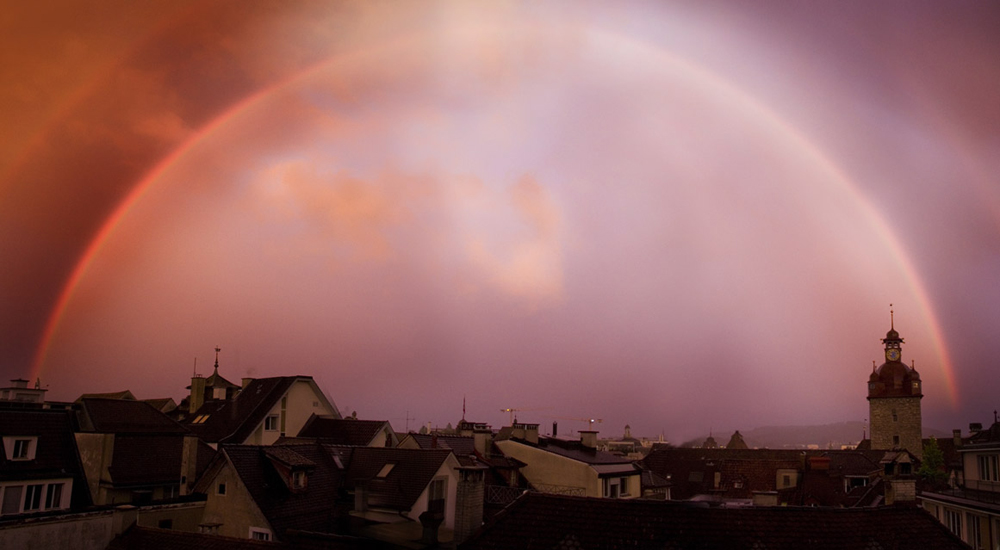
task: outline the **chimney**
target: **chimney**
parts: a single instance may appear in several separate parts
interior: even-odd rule
[[[484,477],[485,468],[479,467],[458,467],[459,480],[456,490],[456,499],[454,523],[454,543],[459,544],[464,541],[483,524],[484,490],[485,492]]]
[[[537,444],[539,439],[538,436],[538,424],[525,424],[525,440],[533,444]]]
[[[193,434],[187,434],[183,436],[182,449],[181,471],[180,472],[181,480],[179,494],[182,496],[187,495],[197,479],[197,469],[198,437]]]
[[[355,486],[355,503],[354,508],[356,512],[362,513],[367,511],[368,507],[368,490],[367,481],[359,481]]]
[[[598,431],[588,430],[583,430],[579,432],[581,439],[581,444],[585,447],[593,449],[596,449],[597,443],[597,437]]]
[[[246,377],[242,378],[242,388],[240,389],[246,389],[248,385],[252,382],[253,382],[254,378],[249,377]]]
[[[956,447],[962,447],[963,443],[960,429],[953,429],[953,442]]]
[[[477,429],[473,431],[474,446],[475,450],[482,456],[487,458],[490,456],[492,433],[490,430]]]
[[[194,414],[204,403],[204,397],[206,380],[204,377],[196,375],[192,377],[190,387],[191,391],[189,401],[189,406],[188,410],[189,414]]]
[[[553,421],[552,428],[552,436],[553,438],[557,437],[558,433],[558,423],[555,421]]]

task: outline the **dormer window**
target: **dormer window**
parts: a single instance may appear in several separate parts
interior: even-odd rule
[[[37,437],[31,436],[4,436],[3,443],[7,459],[13,461],[29,461],[35,458],[37,443]]]
[[[293,489],[305,489],[307,480],[306,472],[302,470],[298,470],[292,472]]]

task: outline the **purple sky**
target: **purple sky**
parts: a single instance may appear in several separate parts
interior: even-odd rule
[[[182,396],[193,369],[208,375],[217,344],[224,377],[312,374],[343,412],[391,421],[396,429],[458,421],[465,396],[469,419],[504,425],[508,406],[524,421],[582,429],[581,417],[601,418],[600,432],[683,438],[758,426],[864,420],[866,380],[889,326],[889,306],[924,383],[924,424],[945,430],[991,419],[1000,328],[1000,6],[993,3],[802,3],[468,4],[290,3],[121,3],[13,6],[0,24],[0,262],[0,369],[4,377],[40,377],[53,400],[127,388],[140,397]]]

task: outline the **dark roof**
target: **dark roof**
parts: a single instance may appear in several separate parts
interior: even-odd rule
[[[231,401],[224,400],[207,402],[195,412],[188,416],[185,425],[206,442],[235,443],[242,443],[250,436],[255,428],[263,421],[265,416],[288,390],[297,379],[306,377],[289,376],[281,377],[254,379]],[[209,415],[204,423],[195,424],[191,421],[203,415]]]
[[[165,413],[169,412],[176,408],[176,403],[170,396],[165,398],[160,398],[144,399],[143,401],[149,404],[158,410]]]
[[[83,399],[88,398],[113,399],[124,400],[136,400],[133,394],[128,389],[116,392],[94,393],[86,393],[81,395],[74,403],[80,403]]]
[[[367,446],[378,436],[382,433],[383,428],[387,425],[387,421],[347,419],[338,419],[318,416],[314,413],[299,432],[298,437],[322,438],[326,442],[333,444],[344,445]]]
[[[995,422],[988,428],[978,432],[969,437],[968,443],[970,447],[992,447],[1000,444],[1000,423]],[[939,444],[942,442],[939,439]]]
[[[671,497],[677,500],[685,500],[699,494],[721,494],[729,498],[751,498],[754,491],[776,491],[776,477],[778,469],[802,469],[804,452],[796,450],[673,448],[660,448],[653,451],[640,462],[643,466],[672,481]],[[715,486],[715,473],[720,475],[719,487]]]
[[[188,550],[194,548],[201,550],[257,550],[293,548],[286,543],[255,541],[248,539],[227,537],[162,529],[143,527],[134,524],[128,530],[117,536],[109,543],[107,550]]]
[[[521,496],[460,547],[465,550],[482,549],[540,549],[569,548],[609,549],[632,548],[705,549],[723,548],[737,550],[763,548],[778,550],[809,548],[816,550],[867,550],[873,548],[910,548],[963,549],[968,547],[923,509],[913,506],[842,509],[833,508],[785,507],[708,508],[667,501],[635,499],[627,500],[559,496],[528,492]]]
[[[289,529],[323,532],[333,532],[339,519],[349,511],[350,506],[345,506],[337,496],[343,482],[344,472],[333,458],[349,455],[350,449],[346,452],[329,445],[314,443],[310,445],[281,446],[223,445],[222,451],[234,468],[256,504],[274,529],[278,538],[283,539],[284,532]],[[291,491],[272,461],[276,449],[281,449],[281,462],[289,461],[292,454],[299,458],[294,461],[311,463],[316,466],[308,471],[306,489],[301,491]]]
[[[178,482],[182,474],[182,466],[184,443],[184,434],[119,434],[115,436],[112,460],[109,471],[114,487],[158,485]],[[196,478],[202,474],[216,453],[214,449],[197,439],[197,455]]]
[[[36,436],[35,459],[8,461],[2,439],[0,439],[0,480],[44,479],[72,477],[74,479],[71,506],[76,507],[90,505],[90,499],[74,436],[74,417],[72,412],[67,410],[21,409],[0,409],[0,433],[4,436]]]
[[[514,439],[519,443],[534,447],[561,456],[591,465],[608,464],[626,464],[634,461],[612,453],[585,446],[578,440],[565,440],[544,436],[539,438],[537,445],[520,439]]]
[[[410,433],[409,435],[417,444],[422,449],[449,449],[453,451],[456,456],[468,456],[476,454],[474,438],[471,436],[450,436]]]
[[[357,447],[353,451],[347,473],[347,488],[353,488],[361,482],[367,483],[369,498],[368,502],[371,507],[410,510],[452,451],[448,450]],[[385,465],[391,463],[396,464],[383,479],[375,477]]]
[[[141,401],[85,397],[80,400],[79,409],[81,414],[80,423],[83,431],[106,433],[173,433],[177,434],[190,433],[185,427],[170,418],[148,403]]]

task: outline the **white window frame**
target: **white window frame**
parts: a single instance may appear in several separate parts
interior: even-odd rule
[[[3,444],[7,460],[14,461],[27,461],[34,460],[37,448],[37,436],[3,436]],[[15,446],[23,450],[22,456],[15,456]]]
[[[983,481],[1000,481],[1000,455],[990,454],[978,455],[977,459],[979,470],[979,478]]]
[[[270,414],[265,417],[264,422],[264,430],[270,432],[275,432],[279,430],[280,422],[280,416],[277,414]],[[267,426],[272,423],[272,428]]]
[[[962,516],[961,512],[951,509],[945,509],[945,518],[946,520],[945,524],[951,532],[960,538],[963,536],[962,525]]]
[[[252,540],[273,541],[273,536],[271,530],[254,527],[249,528],[248,538]]]

